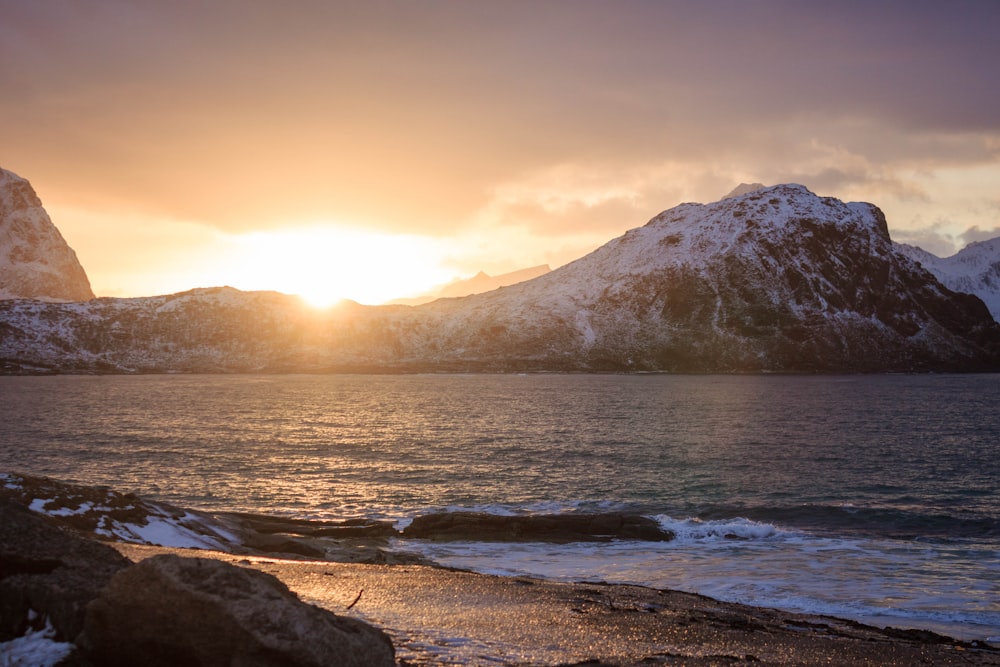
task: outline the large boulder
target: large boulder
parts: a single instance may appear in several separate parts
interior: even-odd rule
[[[53,525],[44,518],[15,503],[0,498],[0,642],[24,635],[29,630],[39,630],[47,620],[55,631],[55,638],[61,641],[72,641],[83,629],[87,606],[115,574],[130,565],[130,561],[109,546],[85,539]]]
[[[285,585],[272,575],[215,560],[158,554],[116,575],[100,597],[90,604],[80,645],[95,663],[105,665],[171,666],[175,665],[318,666],[339,665],[343,667],[394,665],[394,649],[389,638],[381,631],[355,619],[338,616],[300,601]]]
[[[403,532],[403,537],[440,540],[567,542],[582,541],[607,541],[613,539],[623,539],[653,541],[668,541],[674,538],[674,533],[663,529],[652,519],[638,515],[610,513],[553,514],[517,516],[499,515],[477,512],[445,512],[418,516]]]

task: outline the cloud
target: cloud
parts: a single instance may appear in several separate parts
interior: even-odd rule
[[[714,201],[740,182],[801,182],[821,194],[871,201],[885,207],[891,226],[916,229],[940,218],[953,238],[972,226],[990,230],[986,187],[970,188],[964,174],[1000,165],[1000,89],[995,84],[1000,52],[1000,4],[985,2],[802,3],[783,0],[686,2],[580,0],[572,3],[348,2],[301,0],[293,9],[264,0],[152,3],[54,0],[42,3],[6,3],[0,29],[0,142],[5,166],[30,179],[47,204],[104,212],[117,219],[185,220],[228,234],[307,224],[331,224],[434,237],[506,239],[517,252],[557,265],[682,201]]]
[[[971,226],[960,232],[954,232],[955,225],[953,221],[942,219],[924,227],[897,229],[892,232],[893,240],[922,248],[940,257],[949,257],[972,243],[990,240],[1000,237],[1000,225],[989,228],[982,228],[977,225]]]
[[[897,242],[915,246],[923,249],[939,257],[947,257],[952,255],[965,245],[959,237],[949,231],[943,221],[920,228],[911,228],[891,231],[892,239]]]
[[[989,240],[1000,237],[1000,224],[990,229],[981,229],[977,226],[973,226],[965,230],[959,237],[963,245],[967,245],[971,243]]]

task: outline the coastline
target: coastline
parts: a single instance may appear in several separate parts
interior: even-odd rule
[[[1000,647],[990,643],[960,640],[925,630],[881,628],[831,616],[797,613],[721,601],[703,595],[637,585],[554,581],[523,576],[500,576],[444,567],[419,555],[390,547],[387,537],[397,532],[384,522],[299,520],[265,515],[229,513],[211,514],[148,501],[102,487],[87,487],[13,473],[0,473],[0,509],[7,503],[49,530],[80,541],[77,547],[61,547],[47,556],[12,523],[2,544],[13,575],[47,573],[88,545],[108,554],[76,566],[84,588],[95,588],[81,597],[81,611],[103,585],[93,567],[113,562],[115,570],[160,554],[212,559],[274,575],[304,602],[330,612],[369,623],[392,637],[399,667],[439,665],[512,665],[759,664],[1000,665]],[[532,524],[494,517],[494,530],[548,526],[552,517],[538,516]],[[450,513],[446,529],[457,530],[456,518],[482,519],[476,515]],[[556,527],[563,529],[581,522],[557,520]],[[63,587],[58,599],[81,592]],[[0,641],[0,658],[10,647]]]
[[[1000,649],[978,642],[963,642],[926,631],[883,629],[831,617],[798,614],[718,601],[701,595],[629,585],[551,582],[523,577],[503,577],[417,564],[370,564],[286,559],[197,550],[113,543],[118,551],[134,562],[162,553],[212,558],[274,574],[306,603],[371,623],[391,636],[400,666],[461,665],[609,665],[664,664],[709,665],[750,663],[765,665],[855,664],[904,665],[1000,665]]]

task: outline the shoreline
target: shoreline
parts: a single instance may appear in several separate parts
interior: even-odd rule
[[[242,555],[212,551],[111,543],[114,548],[134,562],[162,553],[211,558],[267,572],[279,578],[304,601],[340,615],[352,616],[379,627],[392,637],[400,666],[461,665],[604,665],[669,664],[706,665],[744,663],[771,665],[850,664],[911,665],[919,663],[941,665],[1000,665],[1000,649],[980,642],[965,642],[924,630],[882,629],[847,620],[723,602],[702,595],[623,584],[553,582],[525,577],[505,577],[417,564],[362,564]]]
[[[353,617],[379,627],[393,639],[400,667],[439,665],[539,665],[726,664],[749,662],[760,664],[1000,665],[1000,646],[982,641],[966,641],[927,630],[883,628],[832,616],[726,602],[699,594],[632,584],[558,581],[525,576],[486,574],[445,566],[389,545],[389,537],[400,534],[384,521],[312,521],[243,513],[210,514],[146,500],[102,487],[87,487],[13,473],[0,473],[0,501],[13,503],[40,522],[103,548],[127,565],[160,554],[213,559],[275,575],[303,601],[339,615]],[[509,539],[504,530],[551,529],[553,517],[540,516],[527,523],[523,519],[491,517],[487,524],[495,538]],[[461,531],[469,526],[455,519],[471,519],[480,530],[482,516],[452,513],[428,522],[434,530]],[[608,515],[595,515],[598,523],[556,520],[555,528],[597,529],[599,539],[606,538]],[[17,563],[41,557],[29,550],[18,556],[21,536],[12,534],[9,545]],[[639,530],[647,527],[622,521],[621,529]],[[94,578],[91,565],[84,567],[85,579]],[[59,561],[72,557],[63,549]]]

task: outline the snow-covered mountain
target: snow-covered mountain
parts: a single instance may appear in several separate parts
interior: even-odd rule
[[[780,185],[751,191],[710,204],[683,204],[664,212],[579,260],[531,280],[481,294],[414,306],[367,307],[348,302],[324,314],[304,308],[297,299],[274,293],[247,293],[220,288],[138,299],[98,299],[89,303],[47,304],[34,301],[0,302],[0,357],[7,372],[115,371],[550,370],[613,370],[695,372],[849,372],[1000,369],[1000,327],[977,297],[953,292],[892,245],[882,211],[872,205],[818,197],[801,185]]]
[[[74,252],[65,241],[43,208],[40,200],[28,181],[11,172],[0,168],[0,299],[17,298],[31,298],[66,301],[80,301],[94,298],[88,279]]]
[[[900,370],[937,367],[975,368],[997,353],[997,328],[980,300],[949,291],[913,262],[894,251],[883,214],[874,205],[818,197],[800,185],[778,185],[727,198],[713,204],[681,204],[583,258],[532,281],[454,302],[436,302],[423,307],[436,322],[437,340],[452,358],[459,349],[465,358],[538,360],[544,366],[620,369],[691,371],[769,371]]]
[[[918,262],[946,286],[954,291],[974,294],[986,304],[994,318],[1000,321],[1000,237],[989,240],[971,243],[956,254],[946,258],[941,258],[918,247],[905,244],[896,244],[897,250]]]

